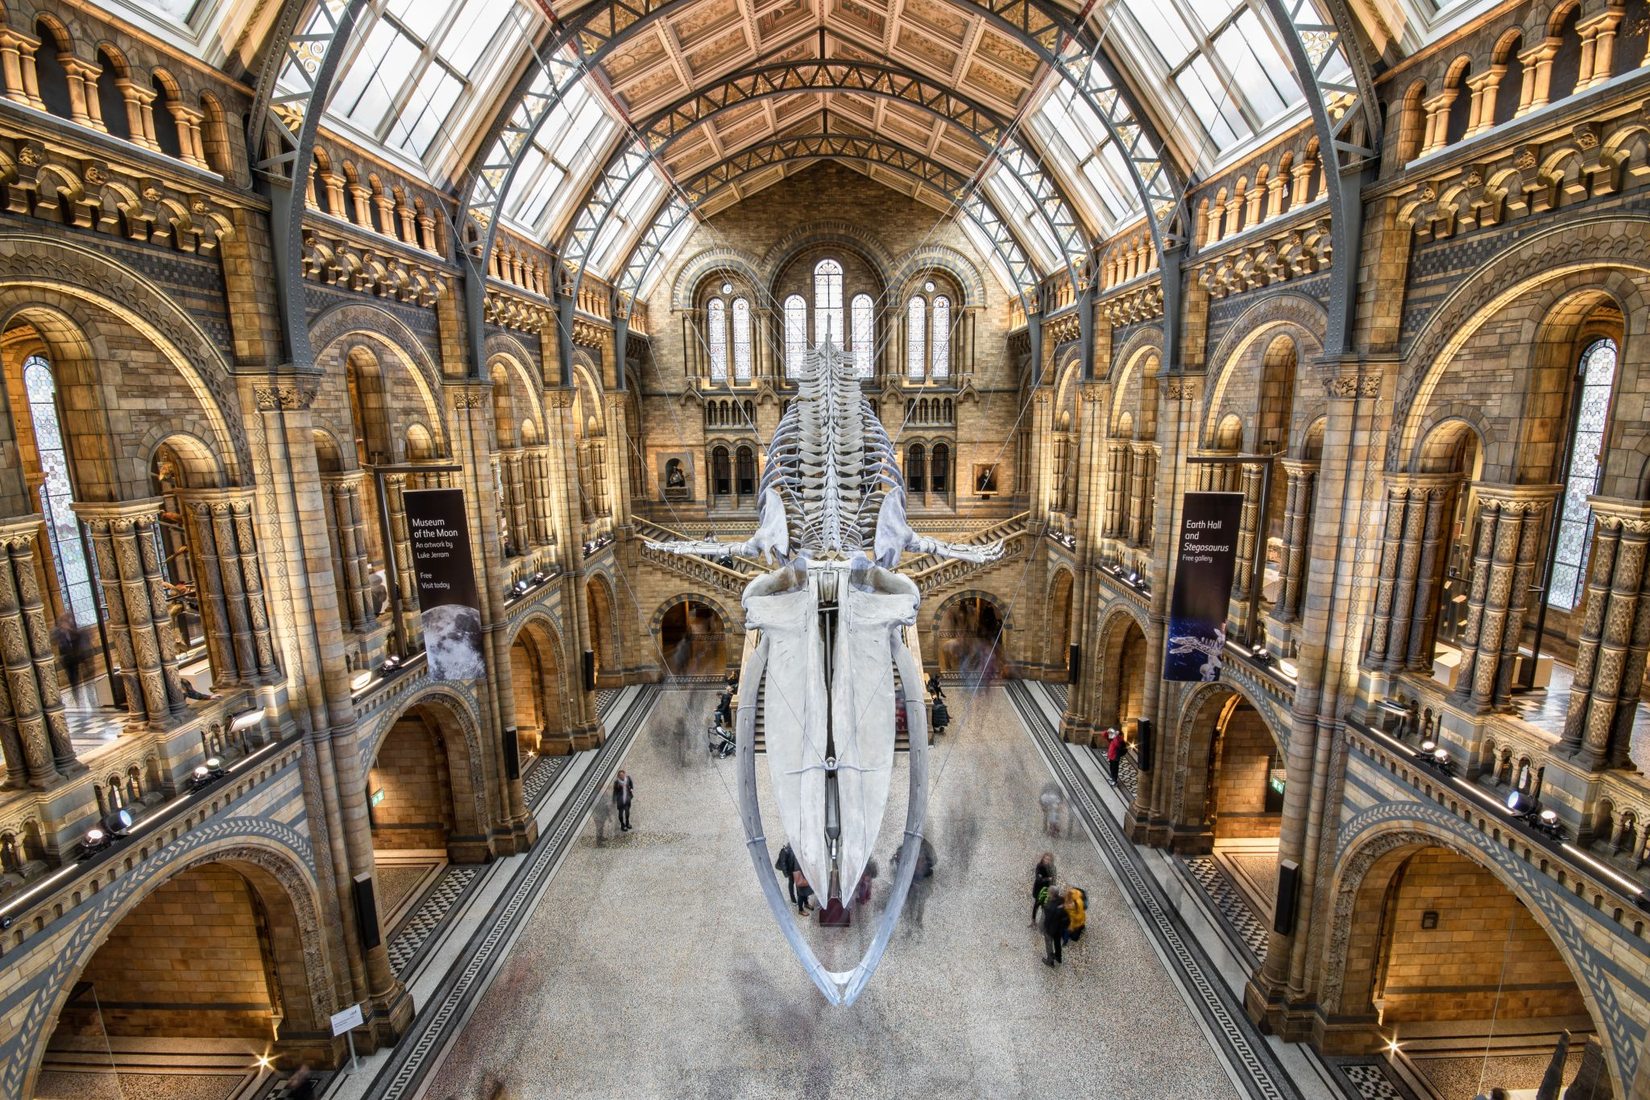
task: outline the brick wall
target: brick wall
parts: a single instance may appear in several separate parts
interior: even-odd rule
[[[98,1036],[105,1027],[110,1036],[177,1036],[270,1038],[274,1019],[259,916],[248,883],[233,869],[209,866],[191,870],[160,886],[117,926],[84,973],[92,992],[80,994],[62,1016],[58,1034]]]
[[[1389,902],[1391,944],[1380,1001],[1384,1021],[1516,1019],[1585,1015],[1585,1006],[1571,974],[1547,935],[1516,898],[1487,871],[1464,858],[1440,849],[1428,849],[1413,856],[1403,868],[1395,899]],[[1437,912],[1436,928],[1421,927],[1427,911]]]
[[[1246,704],[1240,704],[1228,720],[1222,741],[1216,797],[1215,837],[1219,838],[1268,837],[1277,835],[1281,818],[1279,813],[1266,813],[1265,803],[1269,765],[1277,746],[1259,714]]]
[[[420,717],[411,715],[398,720],[383,739],[376,762],[369,775],[369,792],[383,791],[382,798],[371,809],[374,845],[382,849],[437,849],[446,847],[448,834],[454,827],[450,780],[446,758],[439,742]]]

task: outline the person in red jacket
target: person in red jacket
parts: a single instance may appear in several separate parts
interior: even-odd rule
[[[1124,744],[1124,738],[1119,730],[1113,729],[1108,731],[1109,738],[1106,750],[1107,767],[1111,783],[1115,786],[1118,782],[1118,775]]]

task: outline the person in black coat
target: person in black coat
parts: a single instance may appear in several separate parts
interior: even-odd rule
[[[795,876],[800,867],[791,844],[787,842],[781,850],[775,864],[775,868],[785,879],[789,892],[790,901],[794,904],[798,902]]]
[[[1036,925],[1038,910],[1042,903],[1044,892],[1052,889],[1055,878],[1055,866],[1052,852],[1044,851],[1034,870],[1034,878],[1031,890],[1032,903],[1030,925]]]
[[[1051,888],[1043,908],[1042,928],[1045,942],[1045,964],[1052,967],[1062,962],[1062,946],[1065,935],[1069,928],[1069,916],[1064,903],[1063,891]]]
[[[617,773],[612,790],[613,801],[617,811],[621,831],[631,831],[630,814],[634,796],[634,780],[621,768]]]

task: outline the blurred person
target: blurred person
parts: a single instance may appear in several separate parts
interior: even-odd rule
[[[605,842],[607,832],[612,816],[611,804],[605,800],[597,800],[593,813],[596,829],[596,844],[601,847]]]
[[[1062,946],[1069,927],[1069,918],[1066,910],[1064,892],[1057,888],[1050,888],[1043,908],[1042,927],[1045,945],[1045,964],[1052,967],[1062,962]]]
[[[799,914],[806,915],[816,907],[812,901],[814,892],[800,868],[792,873]]]
[[[1120,730],[1113,728],[1108,731],[1108,740],[1105,753],[1108,771],[1111,783],[1116,786],[1119,780],[1119,771],[1124,745],[1124,741]]]
[[[1042,810],[1045,835],[1056,838],[1060,836],[1065,799],[1063,792],[1058,785],[1051,781],[1045,785],[1039,797],[1039,802]]]
[[[1038,911],[1044,904],[1048,891],[1052,889],[1055,878],[1055,865],[1053,853],[1045,850],[1041,856],[1034,870],[1034,876],[1031,892],[1032,903],[1030,924],[1036,926]]]
[[[58,617],[50,636],[60,658],[68,684],[70,696],[77,706],[89,707],[89,684],[84,676],[89,648],[85,631],[80,628],[71,612],[66,611]]]
[[[612,789],[612,795],[614,806],[617,812],[620,831],[631,831],[630,814],[634,796],[634,782],[624,769],[620,769],[615,778]]]

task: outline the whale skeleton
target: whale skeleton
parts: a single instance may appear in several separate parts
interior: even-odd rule
[[[832,1004],[852,1005],[879,964],[905,903],[919,859],[927,797],[928,723],[921,693],[922,671],[902,635],[916,620],[920,594],[914,582],[892,571],[904,552],[985,563],[1001,557],[1003,544],[967,545],[938,541],[912,531],[905,513],[906,490],[891,441],[861,389],[852,359],[829,341],[809,351],[800,369],[799,392],[774,432],[761,482],[757,530],[742,543],[696,540],[646,543],[651,549],[702,557],[758,556],[777,567],[749,582],[742,597],[748,628],[761,636],[744,660],[738,716],[740,811],[753,863],[773,914],[808,975]],[[851,971],[828,971],[807,943],[772,872],[757,792],[754,739],[757,699],[762,696],[770,781],[782,826],[805,877],[826,898],[849,905],[879,833],[892,777],[898,697],[903,694],[910,745],[909,796],[897,876],[871,945]]]

